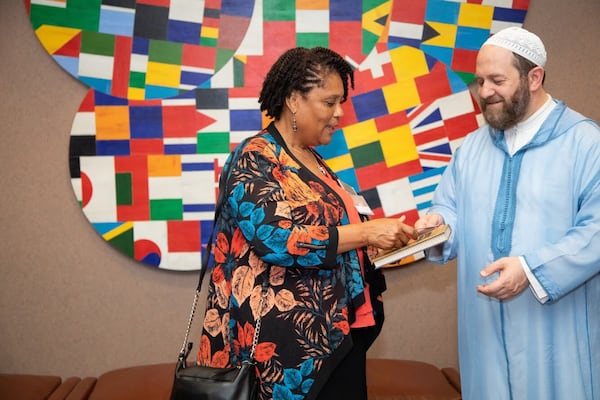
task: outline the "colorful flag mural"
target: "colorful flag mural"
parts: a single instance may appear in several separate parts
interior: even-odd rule
[[[475,68],[475,60],[477,52],[489,35],[510,26],[522,26],[529,6],[529,0],[471,0],[465,1],[443,0],[394,0],[390,19],[388,43],[390,47],[404,45],[416,47],[433,56],[447,65],[468,83],[472,81]]]
[[[462,139],[482,123],[480,111],[467,86],[474,69],[473,56],[488,35],[508,24],[522,24],[529,1],[450,1],[264,0],[242,2],[231,0],[109,0],[95,1],[25,0],[34,30],[46,50],[66,71],[90,87],[73,119],[69,152],[71,183],[82,210],[101,237],[121,252],[143,264],[171,270],[195,270],[200,268],[201,254],[212,229],[218,177],[226,157],[237,143],[260,130],[266,124],[257,100],[264,75],[279,55],[293,46],[325,46],[339,52],[355,67],[356,85],[344,106],[345,115],[330,145],[317,148],[337,174],[365,197],[377,217],[406,215],[410,223],[427,210],[439,178]]]
[[[60,66],[80,81],[101,92],[115,96],[133,99],[151,99],[172,97],[201,85],[231,59],[245,36],[252,16],[254,1],[218,0],[195,1],[179,0],[26,0],[31,22],[38,38],[46,50]]]

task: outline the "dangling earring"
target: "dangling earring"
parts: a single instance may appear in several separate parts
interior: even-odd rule
[[[298,128],[297,127],[296,113],[294,112],[293,111],[292,120],[292,129],[294,133],[297,132]]]

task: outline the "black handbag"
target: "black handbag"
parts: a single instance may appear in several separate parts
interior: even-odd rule
[[[187,362],[187,358],[193,346],[188,340],[201,289],[204,276],[209,264],[214,232],[215,228],[220,217],[221,209],[227,190],[225,186],[227,179],[221,178],[219,185],[219,197],[216,204],[213,228],[203,256],[199,279],[192,306],[183,343],[176,364],[170,400],[254,400],[258,397],[259,382],[254,357],[261,326],[261,311],[258,314],[249,360],[242,361],[241,365],[225,368],[217,368],[197,365]],[[268,278],[263,282],[261,295],[258,309],[261,310],[268,292]],[[238,156],[242,146],[238,146],[232,156],[231,165]],[[228,169],[228,163],[226,163],[223,172]],[[267,277],[271,269],[267,268]]]
[[[257,398],[258,388],[258,379],[254,359],[254,355],[260,331],[260,312],[256,322],[256,326],[250,354],[250,360],[245,360],[241,365],[225,368],[218,368],[187,364],[187,358],[194,345],[188,339],[200,292],[203,274],[202,271],[199,285],[195,295],[182,349],[177,360],[170,400],[253,400]],[[267,284],[264,283],[260,303],[258,310],[262,310],[262,303],[267,293]]]
[[[210,257],[214,231],[213,230],[203,256],[199,280],[191,310],[183,343],[176,365],[170,400],[253,400],[257,398],[258,392],[258,379],[254,356],[261,325],[261,312],[258,313],[252,346],[250,353],[250,359],[243,361],[241,365],[225,368],[217,368],[192,364],[187,362],[187,358],[194,344],[188,340],[201,289],[202,283]],[[262,311],[262,306],[268,291],[268,278],[263,282],[259,307]],[[215,226],[220,214],[220,210],[223,199],[224,188],[221,188],[221,193],[218,200],[214,218]],[[268,276],[270,268],[266,270]]]
[[[253,341],[250,353],[250,359],[243,361],[241,365],[225,368],[218,368],[188,364],[187,358],[193,346],[193,342],[188,342],[190,332],[199,297],[206,265],[203,261],[202,270],[192,306],[183,345],[177,360],[170,400],[253,400],[257,398],[258,388],[258,380],[254,358],[255,351],[261,327],[261,318],[260,311],[257,318]],[[258,310],[262,310],[262,305],[267,294],[268,286],[268,280],[264,281]],[[210,242],[206,249],[208,254],[210,246]]]
[[[243,362],[241,366],[228,368],[215,368],[199,366],[189,366],[184,368],[178,361],[171,396],[171,400],[231,400],[235,399],[244,400],[256,399],[258,390],[258,380],[256,374],[254,362],[247,361]]]

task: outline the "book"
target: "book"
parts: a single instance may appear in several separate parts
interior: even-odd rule
[[[376,268],[380,268],[389,264],[398,262],[405,258],[447,241],[450,237],[451,233],[450,225],[444,224],[434,227],[428,228],[415,239],[408,242],[404,247],[386,251],[378,255],[372,261]]]

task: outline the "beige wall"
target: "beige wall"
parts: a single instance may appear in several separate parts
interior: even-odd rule
[[[178,352],[197,278],[196,274],[161,271],[140,265],[116,252],[97,235],[77,205],[70,183],[67,160],[72,119],[87,89],[61,69],[45,52],[34,36],[21,0],[0,0],[0,108],[1,134],[0,157],[0,222],[0,372],[12,372],[85,376],[97,375],[110,369],[137,364],[174,361]],[[457,366],[454,266],[442,267],[421,262],[408,267],[387,271],[388,290],[385,294],[387,321],[382,334],[371,351],[371,355],[422,360],[441,366]],[[545,41],[549,52],[547,89],[553,94],[584,114],[600,121],[600,81],[595,67],[599,64],[600,0],[532,0],[524,26],[538,32]]]

